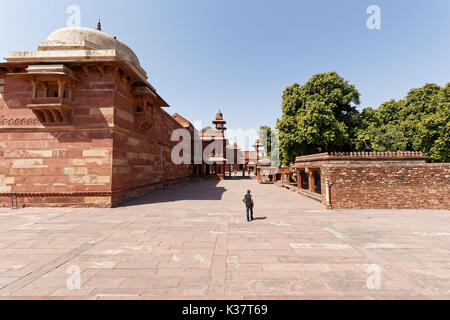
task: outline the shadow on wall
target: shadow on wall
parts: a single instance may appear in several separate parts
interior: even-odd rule
[[[181,185],[170,187],[168,189],[155,191],[148,194],[140,198],[128,202],[118,207],[124,207],[142,205],[157,203],[178,202],[176,201],[191,200],[207,201],[214,200],[221,200],[223,195],[227,190],[226,188],[217,186],[220,180],[193,180]]]

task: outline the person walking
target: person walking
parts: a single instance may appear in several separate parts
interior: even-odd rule
[[[250,222],[254,220],[253,215],[254,206],[254,202],[252,198],[251,192],[249,189],[244,197],[243,201],[245,204],[246,205],[247,221]]]

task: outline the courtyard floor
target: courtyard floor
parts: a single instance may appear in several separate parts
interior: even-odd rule
[[[402,210],[356,210],[326,211],[321,204],[273,185],[259,185],[253,180],[229,180],[220,182],[209,180],[192,182],[154,193],[116,209],[30,208],[16,210],[0,209],[0,295],[1,299],[22,298],[59,298],[63,297],[102,299],[120,298],[243,299],[330,299],[373,298],[412,299],[417,298],[450,299],[450,211]],[[254,196],[256,221],[250,223],[246,221],[242,199],[247,189],[251,189]],[[67,283],[77,286],[74,272],[80,270],[80,289],[69,290]]]

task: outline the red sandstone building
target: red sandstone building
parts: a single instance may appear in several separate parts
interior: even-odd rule
[[[216,129],[200,136],[191,123],[178,114],[171,116],[164,110],[168,105],[148,81],[147,75],[133,51],[117,38],[102,32],[100,26],[97,30],[85,28],[66,28],[55,31],[34,52],[11,52],[0,65],[0,204],[10,207],[12,198],[18,197],[19,205],[44,206],[114,206],[158,188],[184,181],[193,175],[210,175],[225,176],[226,156],[225,121],[220,113],[215,121]],[[211,154],[211,163],[191,163],[176,165],[171,161],[171,152],[177,142],[171,141],[172,132],[183,127],[202,140],[202,152],[209,142],[219,139],[223,142],[223,149]]]

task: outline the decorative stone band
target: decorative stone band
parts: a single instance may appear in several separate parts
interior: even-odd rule
[[[18,198],[28,197],[32,198],[37,197],[105,197],[110,196],[114,193],[110,192],[74,192],[70,193],[0,193],[0,198],[6,198],[4,197],[11,198],[12,196],[16,196]]]
[[[41,122],[36,118],[7,118],[4,117],[0,118],[0,126],[36,126],[41,125]]]
[[[299,157],[296,158],[296,163],[305,162],[317,161],[340,160],[362,160],[377,161],[381,160],[390,161],[401,161],[405,160],[426,161],[430,158],[425,157],[422,152],[334,152],[332,153],[324,153],[305,156]]]
[[[423,153],[421,152],[342,152],[338,153],[335,152],[331,153],[327,153],[330,155],[334,157],[349,157],[347,156],[354,157],[423,157]]]

